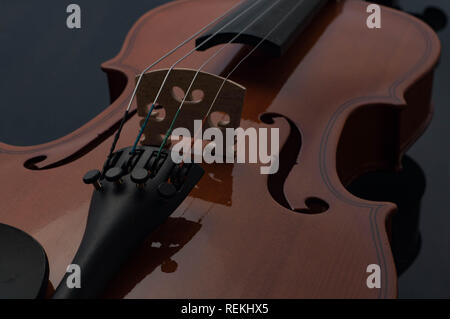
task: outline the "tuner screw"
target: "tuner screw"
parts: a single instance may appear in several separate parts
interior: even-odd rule
[[[148,170],[141,168],[140,168],[133,170],[133,171],[131,175],[131,180],[136,184],[139,189],[144,189],[146,183],[150,176]]]
[[[91,170],[84,175],[83,180],[84,183],[90,185],[88,184],[92,184],[96,190],[100,191],[102,189],[102,185],[99,180],[101,175],[100,171],[98,170]]]
[[[119,186],[123,183],[122,179],[121,179],[123,175],[123,171],[121,168],[117,167],[113,167],[108,170],[105,175],[106,180],[110,182],[114,182],[117,186]]]

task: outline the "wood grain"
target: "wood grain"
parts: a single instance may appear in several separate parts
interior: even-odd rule
[[[259,165],[225,164],[203,165],[207,173],[196,189],[167,222],[147,240],[109,288],[105,296],[136,298],[393,298],[397,296],[397,279],[386,224],[396,205],[359,199],[346,191],[343,184],[366,171],[382,167],[399,168],[399,159],[408,146],[415,141],[430,120],[430,96],[432,71],[439,57],[440,45],[433,31],[418,19],[383,7],[383,29],[370,31],[365,25],[367,3],[355,0],[337,2],[331,1],[281,60],[257,54],[242,64],[231,80],[247,88],[241,120],[241,127],[279,127],[286,161],[281,168],[284,177],[270,180],[259,173]],[[77,248],[83,233],[92,190],[80,181],[85,172],[102,166],[112,141],[112,129],[119,121],[133,89],[135,76],[148,65],[207,23],[236,4],[238,0],[182,0],[165,5],[144,15],[132,28],[119,55],[102,66],[109,76],[113,101],[110,107],[79,129],[64,137],[43,145],[20,147],[0,144],[0,175],[1,183],[0,221],[27,231],[43,245],[49,257],[51,282],[55,287],[61,279]],[[228,47],[204,72],[224,75],[249,49],[237,44]],[[139,127],[139,117],[133,116],[125,127],[118,147],[131,146]],[[382,271],[382,289],[368,289],[366,267],[374,263],[379,264]],[[179,67],[196,69],[217,47],[194,55]],[[319,198],[330,206],[321,214],[298,213],[311,208],[311,198]],[[184,48],[157,67],[166,69],[193,45]],[[275,121],[263,121],[262,114],[269,114]],[[267,191],[272,184],[279,191],[272,194]]]

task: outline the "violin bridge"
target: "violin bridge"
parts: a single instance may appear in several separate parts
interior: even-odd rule
[[[184,128],[189,130],[192,138],[199,136],[203,137],[204,130],[215,126],[224,132],[226,128],[236,128],[240,127],[240,122],[246,89],[242,86],[225,78],[204,72],[200,72],[197,76],[175,123],[173,128]],[[143,134],[142,146],[159,146],[169,128],[196,73],[196,70],[186,69],[173,69],[169,75]],[[140,125],[142,126],[169,69],[150,71],[143,76],[136,96],[137,100],[137,113],[141,118]],[[194,130],[194,120],[203,120],[212,104],[212,108],[208,117],[203,125],[201,134]]]

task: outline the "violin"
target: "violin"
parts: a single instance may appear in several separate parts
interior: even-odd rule
[[[367,3],[359,0],[333,1],[253,0],[177,0],[145,13],[130,30],[119,55],[101,65],[108,77],[111,105],[89,122],[66,136],[41,145],[21,147],[0,143],[0,173],[1,183],[0,221],[30,234],[45,250],[49,267],[47,297],[68,298],[395,298],[397,294],[397,275],[390,244],[390,221],[397,208],[393,203],[368,201],[355,196],[346,189],[347,185],[365,173],[378,170],[400,170],[403,155],[425,130],[432,117],[431,93],[434,68],[440,55],[440,43],[435,33],[416,17],[381,6],[382,24],[380,29],[367,28]],[[248,145],[241,161],[227,155],[230,149],[217,141],[218,133],[237,128],[259,132],[278,132],[267,139],[259,139],[256,147],[273,150],[274,140],[279,141],[279,151],[264,162],[248,160],[253,147]],[[171,154],[180,144],[174,133],[178,127],[190,134],[189,144],[200,146],[177,163]],[[71,265],[78,265],[81,271],[81,287],[68,287]],[[366,283],[374,264],[380,275],[379,284],[374,287]],[[189,161],[212,147],[217,149],[209,154],[217,161]],[[217,132],[216,140],[206,133]]]

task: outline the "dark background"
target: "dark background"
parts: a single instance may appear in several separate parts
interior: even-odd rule
[[[0,92],[1,96],[0,141],[15,145],[31,145],[43,143],[68,134],[82,125],[109,105],[109,97],[106,77],[99,67],[101,63],[114,57],[119,51],[127,33],[135,21],[144,13],[168,0],[129,1],[121,0],[34,1],[28,0],[2,0],[0,4]],[[435,7],[424,16],[437,30],[442,43],[443,55],[436,73],[433,98],[436,111],[434,119],[430,127],[407,154],[421,168],[426,178],[426,189],[423,197],[419,228],[421,233],[421,248],[416,259],[400,276],[399,286],[400,298],[450,298],[450,210],[447,200],[450,196],[450,154],[449,149],[450,121],[450,28],[445,23],[445,15],[450,15],[450,0],[402,0],[396,1],[378,1],[398,6],[408,12],[422,14],[427,7]],[[71,3],[80,4],[82,11],[82,30],[69,30],[66,26],[66,7]]]

